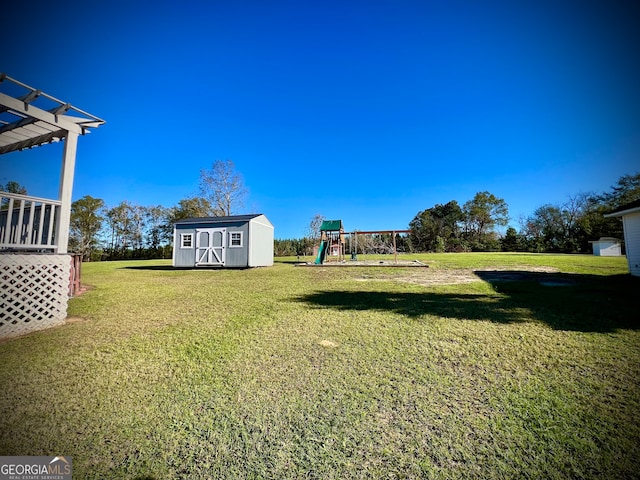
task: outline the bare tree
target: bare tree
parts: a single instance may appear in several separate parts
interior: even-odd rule
[[[320,229],[325,219],[324,215],[317,214],[312,217],[307,230],[306,236],[312,243],[316,243],[319,241],[321,234]]]
[[[247,193],[242,176],[236,172],[234,164],[231,160],[216,160],[212,165],[211,170],[201,170],[200,175],[200,184],[199,184],[201,196],[207,200],[213,208],[215,216],[228,216],[236,213],[238,209],[243,207],[245,199]]]
[[[368,254],[394,254],[393,242],[393,238],[391,234],[359,234],[357,240],[357,253]]]
[[[313,252],[313,248],[318,245],[320,241],[321,233],[320,229],[325,218],[322,214],[315,214],[311,219],[304,237],[303,242],[302,250],[305,255],[309,255]]]

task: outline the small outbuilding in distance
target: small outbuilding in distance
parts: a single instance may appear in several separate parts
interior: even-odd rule
[[[591,243],[593,248],[593,254],[596,256],[621,256],[621,243],[618,239],[611,237],[602,237],[596,241],[592,241],[588,242]]]
[[[217,217],[203,217],[180,220],[174,224],[174,234],[173,267],[225,267],[237,268],[273,266],[274,227],[264,214],[251,214],[244,215]]]

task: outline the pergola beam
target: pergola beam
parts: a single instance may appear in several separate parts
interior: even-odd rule
[[[0,154],[8,153],[34,147],[64,139],[64,146],[58,195],[59,213],[54,217],[54,208],[51,209],[51,218],[49,224],[49,240],[55,229],[55,253],[67,253],[68,246],[72,193],[78,137],[103,124],[104,120],[87,113],[40,91],[0,73],[0,84],[7,81],[28,91],[25,95],[13,97],[0,91],[0,115],[13,117],[0,121]],[[56,105],[52,108],[46,110],[35,105],[41,96]],[[25,205],[21,203],[19,216]],[[23,218],[19,217],[19,222],[21,226]],[[74,115],[66,115],[70,110]],[[45,209],[41,208],[41,217]]]
[[[10,133],[14,132],[19,129],[28,127],[28,126],[38,122],[42,123],[44,121],[34,117],[27,117],[23,118],[21,113],[20,119],[12,123],[8,123],[1,127],[0,128],[0,135],[4,133]],[[56,118],[60,118],[59,114],[63,109],[63,107],[57,107],[47,112],[53,114]],[[49,122],[44,122],[52,127],[51,130],[66,130],[66,128],[57,125],[53,125]],[[71,121],[71,116],[66,118]],[[36,108],[31,106],[30,106],[30,108]],[[12,113],[16,113],[14,110]],[[65,106],[67,109],[69,108]]]
[[[8,153],[19,150],[22,150],[34,147],[53,142],[58,141],[64,137],[66,133],[63,129],[58,131],[46,133],[36,137],[33,137],[4,146],[0,146],[0,154]]]
[[[82,127],[75,122],[69,120],[63,115],[55,114],[24,102],[0,92],[0,104],[16,112],[21,115],[31,117],[36,120],[40,120],[50,124],[59,126],[62,129],[78,134],[84,133]],[[11,125],[10,124],[2,128],[4,130]]]

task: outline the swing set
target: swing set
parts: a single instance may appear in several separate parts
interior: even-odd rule
[[[392,235],[393,244],[392,249],[394,256],[394,261],[397,265],[397,248],[396,235],[402,233],[410,233],[412,230],[382,230],[356,231],[345,233],[341,220],[324,220],[320,228],[321,236],[321,241],[314,264],[319,265],[323,264],[328,261],[328,257],[337,257],[337,262],[343,262],[345,259],[345,238],[348,234],[350,238],[351,261],[357,261],[358,239],[358,235],[381,235],[388,234]]]

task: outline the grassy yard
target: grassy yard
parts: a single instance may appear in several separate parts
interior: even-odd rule
[[[64,326],[0,343],[0,455],[71,455],[76,478],[170,479],[175,478],[560,478],[640,478],[640,279],[629,277],[624,258],[556,255],[498,254],[436,254],[411,257],[428,264],[430,268],[294,268],[294,259],[280,259],[273,268],[245,270],[172,270],[168,261],[91,263],[83,265],[83,281],[93,288],[70,302],[69,315],[75,319]]]

